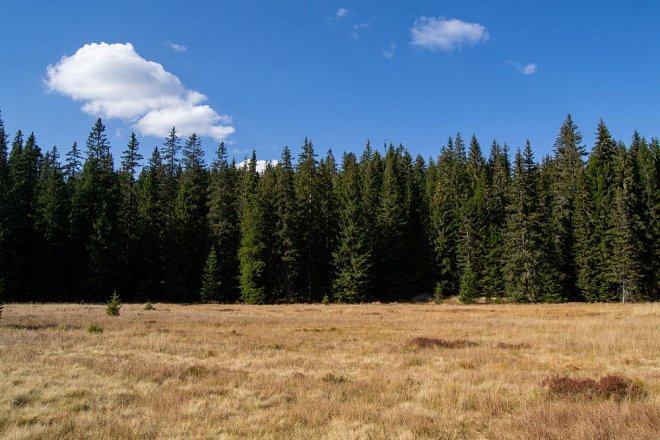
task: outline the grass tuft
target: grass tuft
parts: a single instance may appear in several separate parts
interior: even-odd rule
[[[645,394],[643,385],[641,383],[619,375],[607,375],[602,377],[598,380],[587,378],[575,378],[567,376],[561,376],[557,375],[545,379],[542,383],[543,386],[548,388],[549,392],[554,395],[564,397],[593,399],[598,398],[602,399],[627,400],[631,399],[633,400],[642,398]]]
[[[469,347],[478,345],[477,343],[472,341],[460,339],[450,340],[435,338],[421,337],[417,337],[408,342],[408,346],[419,348],[429,348],[438,347],[442,348],[453,349]]]

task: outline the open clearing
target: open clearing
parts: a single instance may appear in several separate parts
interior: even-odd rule
[[[253,438],[309,439],[453,438],[478,439],[657,439],[660,432],[660,304],[474,305],[397,304],[347,305],[290,305],[274,306],[154,304],[154,311],[137,304],[123,306],[120,317],[106,317],[103,305],[8,305],[0,323],[0,437],[8,439]],[[643,395],[619,399],[579,395],[553,395],[542,381],[555,375],[597,379],[610,373],[627,377],[643,390]],[[104,329],[101,333],[87,331],[94,322]]]

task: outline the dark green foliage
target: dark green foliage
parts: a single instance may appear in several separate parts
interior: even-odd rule
[[[138,138],[133,133],[116,170],[103,123],[99,118],[88,135],[84,162],[75,142],[62,168],[55,148],[42,153],[33,134],[25,140],[20,130],[9,148],[2,118],[0,122],[0,293],[16,301],[101,301],[113,292],[131,301],[157,300],[264,303],[313,301],[362,302],[371,300],[400,301],[435,290],[437,300],[456,295],[466,303],[479,300],[537,302],[659,300],[660,256],[660,144],[656,138],[649,142],[635,131],[630,145],[616,144],[602,120],[598,125],[596,142],[585,164],[581,135],[568,115],[555,142],[554,154],[536,163],[529,143],[517,154],[512,173],[507,146],[493,142],[486,160],[474,135],[467,149],[460,134],[449,140],[438,158],[415,158],[402,146],[387,145],[381,153],[367,143],[359,160],[353,153],[345,154],[339,170],[331,151],[318,160],[311,141],[305,139],[297,163],[285,146],[280,162],[257,174],[255,153],[247,167],[238,168],[227,160],[227,148],[222,142],[210,167],[205,164],[200,138],[194,134],[186,140],[182,157],[180,141],[174,128],[142,169]]]
[[[218,262],[219,278],[221,289],[219,301],[235,301],[239,297],[238,286],[238,249],[240,241],[240,234],[238,216],[238,206],[240,189],[238,185],[238,171],[233,163],[228,163],[225,143],[220,143],[217,152],[217,156],[212,164],[209,179],[209,189],[208,204],[209,210],[208,219],[212,245],[219,249]]]
[[[338,302],[353,303],[366,301],[370,292],[372,282],[371,265],[371,257],[367,232],[366,219],[361,188],[361,171],[354,154],[348,153],[343,156],[342,172],[339,178],[337,187],[339,226],[338,245],[333,255],[334,259],[335,275],[333,282],[333,297]]]
[[[222,299],[222,289],[217,254],[215,247],[212,247],[207,258],[204,270],[201,290],[200,291],[200,298],[202,303],[216,302]]]
[[[110,316],[120,316],[120,309],[122,308],[122,304],[119,296],[115,290],[112,295],[110,301],[106,305],[106,313]]]

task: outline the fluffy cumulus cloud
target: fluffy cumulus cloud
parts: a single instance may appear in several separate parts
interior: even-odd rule
[[[263,174],[265,171],[268,165],[275,167],[280,162],[277,160],[257,160],[256,163],[256,168],[255,166],[257,172]],[[238,168],[248,168],[250,160],[246,159],[242,161],[237,163],[236,166]]]
[[[430,50],[451,51],[455,49],[459,49],[464,45],[475,45],[486,41],[490,38],[486,28],[482,24],[465,22],[459,19],[454,18],[450,19],[443,17],[420,17],[414,24],[411,30],[411,44]]]
[[[84,45],[73,55],[63,57],[57,64],[48,66],[46,84],[49,90],[83,102],[82,110],[89,114],[106,118],[118,118],[131,122],[134,128],[143,134],[164,137],[172,126],[176,126],[179,135],[186,136],[193,133],[221,140],[234,132],[230,117],[218,114],[211,106],[202,103],[208,99],[200,93],[187,89],[175,75],[166,71],[161,64],[142,58],[130,43],[122,44],[93,43]]]

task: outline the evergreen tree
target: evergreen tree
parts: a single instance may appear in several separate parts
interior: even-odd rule
[[[9,258],[9,254],[10,226],[9,222],[10,216],[8,194],[10,187],[8,167],[8,150],[7,137],[1,112],[0,113],[0,289],[4,289],[4,284],[9,276],[8,269],[10,267]]]
[[[263,222],[263,212],[259,203],[258,190],[259,176],[256,170],[256,154],[253,150],[252,156],[245,170],[241,200],[240,218],[241,240],[238,254],[240,267],[240,279],[241,299],[247,304],[265,304],[268,298],[265,283],[266,260],[265,256],[266,250]]]
[[[217,252],[219,279],[221,291],[217,301],[233,301],[238,299],[238,261],[237,257],[240,240],[240,234],[238,218],[238,195],[239,189],[237,183],[238,176],[236,168],[233,164],[228,163],[225,143],[221,142],[218,147],[216,160],[212,164],[209,180],[208,218],[213,244]]]
[[[298,268],[299,254],[299,247],[297,241],[298,233],[296,221],[296,204],[294,180],[294,171],[291,161],[291,156],[289,148],[285,146],[282,153],[280,162],[277,166],[275,172],[275,218],[275,241],[274,248],[276,269],[275,270],[275,293],[277,297],[290,302],[294,298],[299,280]]]
[[[99,118],[90,132],[87,141],[87,157],[71,201],[71,249],[73,249],[73,266],[77,272],[74,277],[80,292],[90,292],[86,299],[100,300],[116,289],[121,275],[119,268],[119,229],[118,225],[119,181],[113,167],[113,161],[102,120]]]
[[[575,208],[575,196],[578,192],[578,182],[584,170],[584,165],[582,157],[585,153],[582,144],[582,137],[572,118],[568,115],[555,142],[554,148],[556,165],[555,179],[553,184],[552,231],[558,268],[563,292],[567,295],[568,299],[575,300],[579,299],[579,293],[576,289],[576,260],[574,244],[575,240],[574,232],[575,222],[574,214]]]
[[[206,261],[204,269],[202,284],[200,292],[200,300],[204,303],[220,301],[223,300],[221,278],[219,272],[219,268],[216,250],[215,251],[215,246],[212,246]]]
[[[137,183],[138,204],[138,232],[140,271],[143,275],[140,283],[137,287],[139,292],[148,299],[154,299],[158,296],[164,297],[168,290],[166,284],[166,259],[169,255],[168,236],[168,220],[169,212],[167,208],[167,180],[166,169],[162,161],[158,147],[154,148],[147,167],[143,168]]]
[[[455,149],[453,141],[450,137],[442,151],[437,163],[438,180],[431,204],[430,213],[431,217],[432,239],[435,251],[437,270],[436,296],[440,297],[459,294],[458,256],[457,251],[459,228],[459,210],[461,206],[459,193],[462,188],[461,178],[462,170],[462,159]]]
[[[533,158],[530,144],[528,141],[522,154],[518,149],[515,158],[515,165],[509,198],[510,202],[507,209],[508,213],[505,234],[505,252],[504,275],[508,294],[514,301],[535,302],[540,300],[543,294],[543,284],[541,271],[543,266],[541,221],[537,198],[538,182],[538,168]]]
[[[121,199],[119,216],[121,224],[122,242],[121,256],[124,276],[124,283],[127,290],[133,290],[133,286],[138,285],[137,278],[140,275],[138,259],[138,209],[137,205],[138,201],[136,179],[137,168],[143,157],[139,152],[139,143],[136,138],[135,133],[131,133],[130,141],[122,155],[121,169],[119,175],[120,179]]]
[[[208,208],[207,204],[208,176],[204,161],[204,154],[200,139],[194,132],[187,140],[183,150],[183,163],[184,167],[180,177],[173,215],[173,231],[174,235],[173,246],[170,251],[170,282],[178,300],[187,301],[195,301],[200,288],[204,263],[208,254],[208,237],[207,222]]]
[[[6,249],[8,261],[7,291],[18,295],[22,299],[27,300],[31,299],[29,281],[31,277],[33,268],[31,264],[34,253],[34,225],[37,183],[41,158],[41,152],[33,132],[28,138],[24,145],[22,133],[19,129],[14,139],[10,155],[7,162],[8,180],[7,202],[8,212],[7,227],[8,237]]]
[[[319,219],[319,228],[321,234],[319,238],[318,264],[319,278],[318,284],[319,291],[326,295],[331,291],[333,272],[333,253],[337,245],[338,224],[337,215],[337,204],[335,190],[337,175],[337,169],[335,159],[331,150],[329,150],[324,158],[321,159],[318,169]]]
[[[35,253],[32,265],[34,269],[31,279],[32,290],[37,294],[36,299],[43,300],[66,300],[63,294],[67,291],[68,259],[69,199],[63,172],[59,162],[58,150],[54,147],[46,153],[41,163],[41,170],[36,188],[35,213]]]
[[[300,278],[299,300],[306,301],[320,300],[324,293],[323,288],[323,268],[320,256],[322,252],[320,201],[318,178],[318,164],[312,142],[305,138],[302,151],[298,159],[295,177],[295,191],[298,233],[298,267]]]
[[[338,214],[339,222],[338,244],[333,256],[333,262],[335,269],[335,276],[333,282],[333,297],[338,302],[354,303],[366,301],[371,291],[372,276],[371,271],[371,256],[368,241],[366,222],[366,216],[362,206],[363,198],[361,192],[361,172],[355,154],[348,153],[343,155],[342,172],[339,177],[337,188]]]

